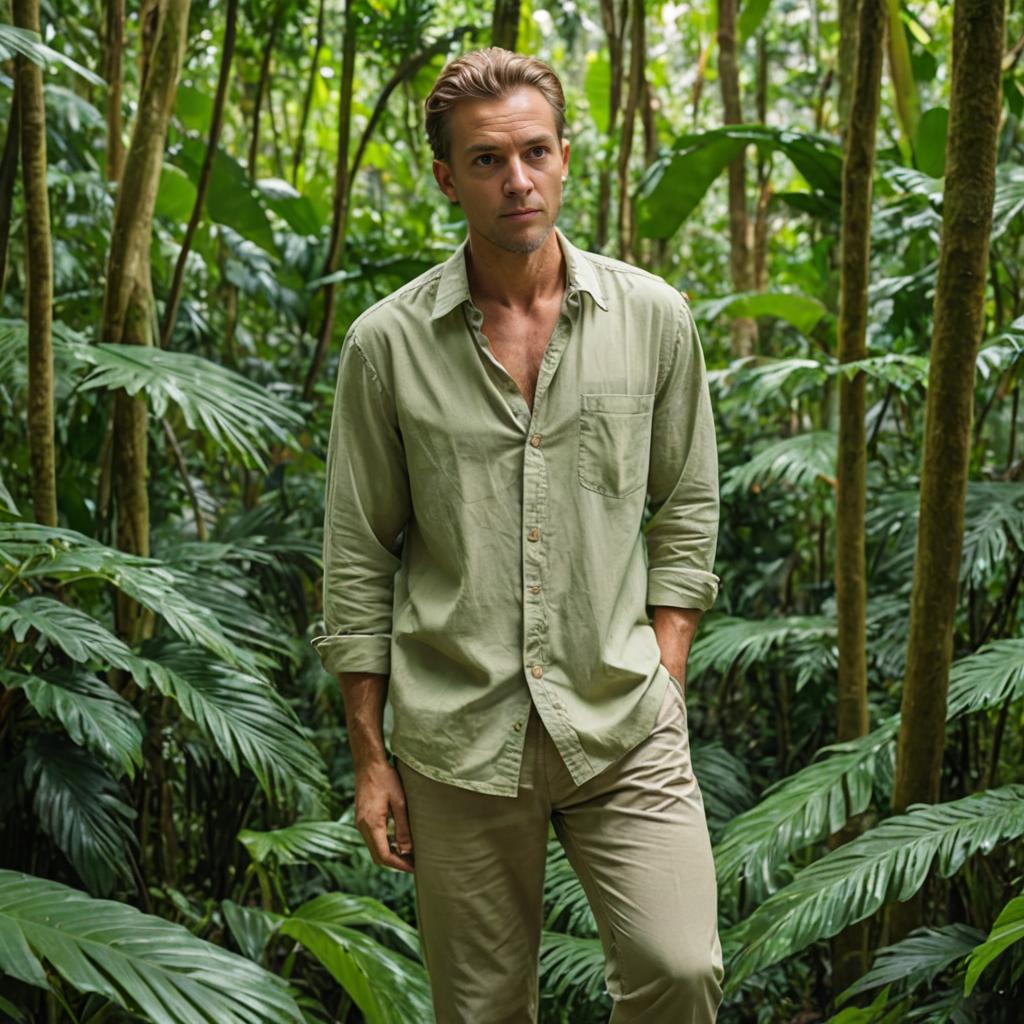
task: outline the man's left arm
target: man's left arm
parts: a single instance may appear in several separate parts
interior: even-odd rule
[[[688,303],[681,295],[672,339],[666,341],[660,358],[655,400],[648,486],[652,515],[646,530],[648,561],[647,605],[653,606],[653,625],[665,667],[685,686],[685,668],[692,640],[704,611],[712,606],[717,596],[720,579],[713,571],[719,524],[719,490],[716,436],[702,346]]]

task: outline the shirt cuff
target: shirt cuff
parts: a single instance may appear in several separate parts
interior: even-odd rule
[[[321,659],[324,669],[330,673],[351,672],[364,672],[388,675],[390,671],[390,652],[391,636],[387,634],[341,634],[314,637],[311,641]]]
[[[648,570],[647,602],[648,606],[665,606],[706,610],[712,607],[718,594],[720,578],[713,573],[692,568],[656,567]]]

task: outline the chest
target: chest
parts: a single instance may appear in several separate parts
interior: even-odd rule
[[[494,309],[485,309],[481,331],[487,339],[491,352],[514,381],[527,403],[532,410],[541,363],[560,314],[560,303],[553,303],[528,317]]]

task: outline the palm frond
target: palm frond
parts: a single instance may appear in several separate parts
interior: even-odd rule
[[[261,864],[271,863],[277,866],[288,864],[308,863],[316,860],[346,856],[364,844],[361,835],[353,825],[339,821],[300,821],[290,826],[269,831],[242,830],[237,837],[254,861]]]
[[[326,787],[326,771],[319,753],[306,736],[293,711],[265,679],[216,661],[203,652],[177,641],[156,641],[145,644],[146,681],[177,702],[183,714],[214,744],[237,774],[242,762],[252,770],[264,791],[271,796],[280,791],[290,791],[294,785],[307,785],[319,790]]]
[[[965,501],[965,521],[960,573],[960,581],[982,586],[1005,565],[1011,544],[1024,549],[1024,483],[997,481],[969,481]],[[914,564],[919,506],[917,491],[904,490],[883,492],[865,516],[865,531],[877,542],[892,546],[893,551],[885,560],[885,570],[897,578],[910,578]]]
[[[22,644],[30,628],[35,628],[43,637],[62,650],[75,662],[86,663],[94,659],[104,664],[126,669],[132,668],[132,655],[130,649],[104,626],[85,612],[49,597],[36,596],[23,599],[14,605],[0,606],[0,630],[9,629],[17,642]]]
[[[130,879],[130,857],[136,841],[132,826],[136,812],[126,801],[119,785],[92,757],[63,738],[43,735],[33,738],[26,746],[25,783],[33,788],[33,808],[40,825],[67,857],[91,892],[107,896],[119,878]]]
[[[1017,700],[1024,696],[1024,639],[1001,639],[987,644],[975,652],[956,661],[951,668],[946,719],[951,720],[957,717],[996,706],[1008,700]]]
[[[860,372],[893,386],[900,391],[906,392],[918,387],[926,388],[928,379],[929,359],[925,356],[895,352],[886,353],[844,363],[835,363],[832,368],[834,372],[842,374],[849,378]]]
[[[158,616],[182,639],[205,647],[229,663],[244,669],[256,669],[253,654],[227,639],[213,617],[186,595],[187,578],[155,559],[128,554],[99,543],[74,530],[50,527],[22,520],[0,521],[0,562],[7,571],[7,586],[20,579],[51,578],[66,583],[88,578],[105,580]]]
[[[79,386],[82,390],[123,388],[130,396],[145,390],[156,417],[164,417],[170,404],[178,406],[190,430],[201,429],[220,447],[238,454],[247,465],[265,469],[264,456],[272,439],[293,448],[299,447],[291,432],[303,425],[303,418],[269,391],[228,368],[193,354],[164,350],[159,347],[102,343],[97,345],[73,345],[71,351],[78,361],[95,367]]]
[[[772,486],[807,487],[819,480],[831,483],[835,474],[837,435],[830,431],[811,431],[771,443],[742,463],[731,468],[723,477],[721,490],[724,496],[755,489],[761,491]]]
[[[301,1024],[302,1018],[285,984],[250,961],[197,938],[179,925],[143,913],[121,902],[93,899],[75,889],[41,878],[0,868],[0,974],[47,989],[46,964],[77,991],[97,993],[118,1006],[160,1024]]]
[[[727,749],[718,741],[704,742],[692,737],[692,759],[694,772],[700,782],[708,825],[712,836],[718,836],[727,825],[752,806],[754,801],[749,771],[742,759]]]
[[[60,64],[94,85],[105,86],[105,82],[93,72],[65,55],[43,43],[39,33],[7,24],[0,24],[0,60],[7,61],[19,55],[45,68],[47,63]]]
[[[740,815],[728,825],[714,850],[717,876],[722,889],[733,887],[742,879],[752,897],[758,899],[776,890],[778,866],[792,853],[822,839],[841,828],[850,816],[864,812],[872,798],[879,760],[894,757],[894,739],[898,731],[899,717],[893,716],[869,734],[852,741],[823,748],[818,755],[828,754],[775,784],[756,806]]]
[[[383,945],[355,926],[376,926],[398,937],[405,945],[418,950],[419,944],[414,929],[375,899],[338,893],[327,893],[307,902],[281,921],[278,931],[295,939],[319,960],[352,998],[369,1024],[401,1024],[432,1019],[432,1004],[426,971],[421,964]]]
[[[22,675],[0,669],[0,684],[7,688],[21,688],[37,713],[62,725],[72,741],[98,755],[113,769],[134,777],[135,769],[143,764],[141,717],[131,705],[101,680],[90,673],[78,669],[48,678],[36,674]]]
[[[911,991],[921,985],[930,985],[939,974],[970,953],[984,937],[980,930],[961,923],[952,923],[939,928],[918,928],[901,941],[878,950],[870,970],[838,996],[836,1002],[840,1004],[863,992],[894,982],[900,991]]]
[[[556,997],[563,997],[567,992],[582,994],[591,999],[598,999],[605,991],[605,956],[600,942],[597,938],[585,937],[544,930],[542,934],[539,961],[539,972],[546,990],[553,992]]]
[[[964,990],[964,995],[970,995],[986,967],[1010,946],[1018,942],[1024,941],[1024,894],[1012,899],[1005,905],[995,921],[989,935],[971,953],[967,965]]]
[[[836,626],[834,618],[823,616],[782,616],[757,620],[721,615],[711,616],[694,641],[688,661],[688,673],[692,676],[701,675],[710,668],[723,674],[733,669],[742,671],[763,660],[775,649],[784,649],[787,659],[792,659],[798,650],[832,648],[836,641]]]
[[[596,923],[588,900],[577,875],[558,840],[549,838],[547,849],[544,882],[544,903],[547,908],[546,927],[551,928],[564,918],[562,930],[578,936],[597,936]]]
[[[990,851],[997,843],[1024,835],[1024,785],[1010,785],[939,805],[915,804],[904,815],[894,816],[802,870],[788,886],[770,896],[747,919],[727,931],[722,942],[734,949],[739,945],[726,978],[726,988],[735,988],[752,974],[799,951],[816,940],[832,937],[850,924],[863,920],[891,899],[906,901],[918,891],[933,864],[943,878],[953,874],[972,853]]]

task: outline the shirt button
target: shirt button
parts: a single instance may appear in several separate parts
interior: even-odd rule
[[[530,593],[535,594],[539,593],[541,589],[540,585],[532,585],[528,588]]]
[[[542,665],[536,664],[531,667],[531,674],[533,678],[538,679],[543,678],[543,670]]]
[[[542,442],[542,438],[540,434],[533,434],[530,439],[530,444],[535,448],[539,448]]]
[[[531,528],[527,534],[527,539],[530,541],[538,541],[540,537],[540,532],[538,528],[534,527],[535,528]]]
[[[513,729],[516,731],[520,731],[522,726],[522,722],[517,722],[513,725]]]

